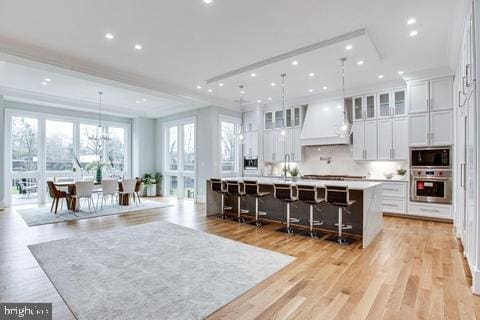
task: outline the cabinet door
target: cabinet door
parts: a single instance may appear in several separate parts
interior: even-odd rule
[[[366,121],[365,124],[365,160],[377,160],[378,154],[377,131],[377,121]]]
[[[407,138],[408,130],[408,119],[405,117],[401,118],[393,118],[392,139],[393,143],[392,144],[392,160],[408,160],[408,136]],[[378,134],[381,135],[381,133]]]
[[[293,126],[293,118],[292,109],[288,108],[290,109],[286,109],[286,127],[289,128]]]
[[[291,133],[292,139],[292,161],[298,162],[301,161],[302,157],[302,150],[300,142],[301,128],[295,128],[291,130],[293,132]]]
[[[269,130],[273,129],[274,125],[273,124],[273,112],[267,112],[265,113],[264,114],[264,128],[265,130]]]
[[[400,116],[404,116],[407,114],[406,105],[406,92],[404,89],[400,90],[393,91],[393,97],[392,95],[393,103],[393,110],[392,115],[395,117]]]
[[[436,146],[445,145],[449,145],[453,144],[453,110],[448,110],[444,111],[430,112],[430,144]]]
[[[257,131],[258,129],[258,112],[256,111],[252,111],[248,112],[244,112],[243,115],[243,123],[244,131],[246,132]]]
[[[389,92],[383,92],[378,94],[378,118],[387,118],[391,116],[391,93]]]
[[[292,162],[293,154],[294,143],[293,138],[293,129],[288,129],[287,128],[285,137],[284,152],[285,154],[289,154],[291,158],[291,160]]]
[[[273,162],[274,150],[273,135],[273,131],[265,131],[264,134],[263,150],[264,150],[263,156],[263,160],[267,162]]]
[[[371,120],[376,118],[376,95],[374,94],[370,95],[367,95],[365,98],[365,120]]]
[[[293,126],[296,127],[301,127],[301,107],[297,107],[293,108]]]
[[[409,123],[408,127],[409,139],[409,146],[427,146],[429,142],[428,136],[429,136],[429,113],[422,113],[420,114],[414,114],[410,115],[408,119]]]
[[[242,147],[243,153],[243,157],[250,157],[252,156],[251,141],[250,143],[251,138],[250,136],[250,132],[245,132],[243,135],[243,141],[241,140],[243,142]]]
[[[377,121],[378,129],[378,160],[391,160],[392,158],[392,119],[383,119]]]
[[[448,110],[453,108],[453,99],[452,94],[453,86],[452,77],[448,77],[444,78],[436,79],[430,81],[430,111]]]
[[[364,100],[362,96],[358,96],[360,97],[354,97],[353,100],[353,120],[356,121],[360,121],[364,120],[363,104]]]
[[[408,91],[409,113],[417,113],[428,112],[429,96],[429,81],[420,81],[409,84]]]
[[[274,152],[273,161],[278,162],[282,161],[284,160],[285,150],[285,145],[286,135],[282,135],[282,130],[274,130],[274,140],[273,138],[274,144]],[[288,130],[286,130],[286,133],[288,133]]]
[[[275,114],[275,128],[282,128],[283,126],[284,117],[284,113],[283,110],[277,110],[279,111],[275,111],[274,116]]]
[[[356,160],[364,160],[364,153],[365,147],[364,149],[365,141],[365,123],[363,122],[357,122],[355,123],[354,123],[352,128],[353,142],[353,159]]]

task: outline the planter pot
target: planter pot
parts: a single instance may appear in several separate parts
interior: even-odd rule
[[[146,191],[148,197],[155,197],[156,195],[156,184],[151,184],[147,186],[146,189],[147,193]]]

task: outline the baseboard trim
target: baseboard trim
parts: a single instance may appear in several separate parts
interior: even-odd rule
[[[479,270],[470,264],[470,260],[468,259],[467,259],[469,267],[471,272],[472,278],[472,285],[471,287],[472,293],[476,295],[480,295],[480,270]]]
[[[385,216],[389,216],[403,218],[409,219],[420,220],[430,221],[448,223],[453,224],[453,220],[451,219],[437,218],[431,217],[419,216],[408,214],[402,214],[386,212],[383,212],[384,217]]]

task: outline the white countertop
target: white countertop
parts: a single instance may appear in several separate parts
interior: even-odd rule
[[[360,180],[343,181],[329,180],[300,180],[294,181],[290,179],[284,180],[284,178],[258,177],[229,177],[222,180],[234,180],[238,181],[247,180],[256,181],[260,184],[272,185],[275,183],[284,183],[296,185],[308,185],[323,188],[327,185],[332,186],[346,186],[350,189],[355,190],[363,190],[383,184],[380,182]]]

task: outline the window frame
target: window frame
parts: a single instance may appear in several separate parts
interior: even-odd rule
[[[242,121],[241,118],[237,117],[229,116],[221,114],[218,119],[218,147],[219,149],[218,154],[219,172],[221,177],[229,177],[239,175],[240,169],[241,156],[240,141],[237,133],[240,130]],[[227,122],[235,124],[234,125],[235,141],[235,146],[234,167],[232,171],[223,171],[222,168],[222,122]]]

